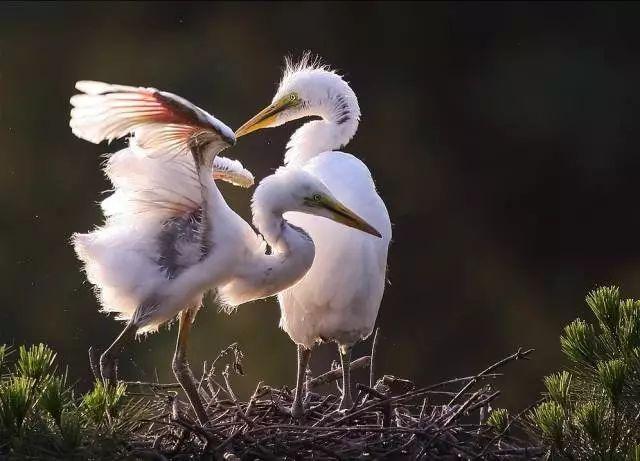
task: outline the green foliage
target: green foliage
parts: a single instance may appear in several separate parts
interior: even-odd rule
[[[0,431],[10,436],[18,435],[21,431],[27,415],[30,410],[34,400],[33,389],[34,383],[32,379],[22,376],[14,376],[0,386]]]
[[[640,455],[637,443],[640,438],[640,421],[637,416],[640,412],[640,301],[623,299],[617,287],[603,287],[593,291],[586,297],[586,303],[596,320],[593,325],[579,318],[566,326],[560,340],[562,350],[571,365],[570,369],[546,377],[544,381],[547,391],[544,401],[529,413],[528,418],[534,430],[546,443],[553,457],[559,459],[637,459]]]
[[[558,403],[551,401],[547,401],[541,403],[531,411],[530,418],[540,430],[544,438],[555,448],[561,449],[563,446],[564,437],[565,415],[564,411]]]
[[[0,459],[78,459],[120,459],[126,452],[126,441],[131,435],[131,431],[139,428],[143,424],[139,421],[149,416],[146,402],[126,396],[126,385],[106,386],[100,381],[86,394],[76,397],[67,380],[67,373],[61,374],[56,363],[56,353],[46,346],[39,344],[28,348],[19,347],[14,366],[9,366],[8,361],[10,349],[0,345]]]
[[[78,411],[72,410],[70,411],[65,411],[61,416],[60,425],[59,427],[62,440],[62,445],[65,452],[72,452],[77,450],[81,446],[83,433],[82,428],[82,419]]]
[[[97,425],[105,421],[108,417],[116,414],[119,407],[125,394],[126,388],[125,384],[119,383],[115,386],[106,386],[103,381],[98,381],[94,384],[94,388],[82,398],[82,409],[87,418]]]
[[[21,376],[33,379],[37,384],[47,380],[55,370],[54,363],[57,355],[49,348],[42,344],[32,346],[28,349],[21,345],[18,352],[19,357],[16,365],[17,373]]]
[[[2,370],[5,361],[8,356],[10,355],[11,351],[10,347],[9,347],[5,345],[0,345],[0,370]]]
[[[571,379],[571,375],[568,371],[564,371],[548,376],[544,379],[544,383],[550,398],[558,404],[564,410],[568,409],[570,404],[570,395],[569,395]]]
[[[598,403],[592,402],[586,402],[575,408],[574,415],[574,426],[585,433],[587,440],[590,440],[591,444],[599,450],[606,438],[606,415],[604,406]]]
[[[50,415],[59,428],[61,424],[62,413],[64,409],[72,404],[73,395],[72,390],[68,388],[66,382],[68,377],[66,375],[57,375],[52,377],[47,381],[42,390],[39,402],[40,406]]]
[[[492,411],[487,419],[487,425],[491,427],[498,433],[502,433],[506,431],[508,427],[509,423],[509,412],[505,409],[499,408]]]
[[[626,365],[624,361],[620,359],[614,359],[598,363],[597,367],[599,382],[602,387],[613,404],[616,406],[622,396],[622,392],[626,381]]]
[[[572,362],[582,365],[593,365],[596,361],[596,336],[593,327],[581,319],[577,319],[565,327],[564,334],[560,339],[561,343],[561,348],[563,352]]]

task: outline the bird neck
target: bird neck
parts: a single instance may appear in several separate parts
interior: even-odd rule
[[[257,212],[254,205],[254,223],[272,249],[271,254],[265,254],[261,252],[248,260],[248,266],[240,272],[242,276],[237,276],[226,285],[218,287],[219,298],[223,304],[229,307],[233,307],[243,303],[276,295],[293,285],[303,277],[311,267],[315,254],[315,248],[312,240],[304,231],[289,224],[283,217],[281,212],[263,209]]]
[[[261,210],[264,212],[254,212],[254,223],[271,249],[271,253],[262,257],[262,264],[257,264],[256,267],[261,267],[262,276],[260,278],[262,284],[258,295],[253,298],[272,296],[293,285],[304,276],[311,267],[315,256],[315,246],[309,235],[303,230],[289,223],[283,216],[283,210]]]
[[[261,209],[254,206],[254,211],[253,220],[254,224],[271,248],[273,253],[270,256],[278,257],[301,256],[301,259],[307,259],[310,254],[312,261],[315,250],[313,242],[308,234],[303,230],[289,223],[283,216],[285,210],[277,208],[271,208]]]
[[[218,294],[223,304],[234,306],[254,300],[272,296],[290,287],[303,277],[311,267],[315,254],[315,247],[310,237],[302,230],[288,223],[282,214],[296,209],[295,205],[297,201],[291,191],[291,176],[289,170],[269,176],[261,181],[253,196],[252,205],[253,223],[272,250],[266,254],[264,246],[259,244],[251,247],[249,255],[239,269],[236,276],[225,285],[218,288]]]
[[[319,103],[310,107],[305,111],[306,115],[320,117],[320,120],[314,120],[305,124],[293,133],[287,145],[287,151],[285,155],[285,164],[301,165],[320,153],[339,149],[348,143],[356,133],[359,123],[360,111],[357,99],[349,87],[347,91],[330,94]]]

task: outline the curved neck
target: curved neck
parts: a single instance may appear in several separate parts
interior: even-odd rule
[[[301,165],[320,153],[339,149],[348,143],[356,133],[360,117],[360,109],[355,95],[351,92],[351,94],[339,93],[333,95],[329,94],[322,102],[310,107],[303,113],[307,116],[316,116],[322,119],[308,122],[293,133],[287,145],[287,151],[285,155],[285,164]]]
[[[256,207],[254,202],[254,223],[272,249],[272,254],[264,254],[264,248],[250,248],[251,255],[242,265],[231,280],[225,285],[218,287],[218,294],[221,301],[226,305],[230,307],[263,298],[273,296],[293,285],[304,276],[311,267],[315,254],[315,248],[313,242],[308,235],[301,230],[289,224],[282,216],[283,211],[267,207]]]
[[[291,286],[301,279],[311,267],[315,254],[315,247],[310,237],[302,230],[288,223],[283,216],[283,210],[264,209],[258,210],[254,209],[254,224],[271,248],[271,254],[260,254],[252,263],[251,289],[247,290],[247,285],[245,285],[245,292],[241,298],[242,302],[272,296]]]
[[[265,240],[272,249],[272,254],[267,256],[283,259],[284,258],[306,260],[310,254],[312,261],[315,250],[313,242],[307,233],[303,230],[290,224],[283,216],[284,210],[276,209],[254,209],[254,213],[253,220],[256,227],[263,236]]]

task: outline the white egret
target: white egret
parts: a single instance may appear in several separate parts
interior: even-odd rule
[[[343,370],[343,393],[341,403],[342,410],[352,406],[350,379],[350,362],[352,346],[358,341],[369,336],[373,330],[385,286],[388,246],[391,239],[391,224],[385,204],[378,194],[368,167],[354,156],[337,150],[348,143],[356,132],[361,112],[356,96],[345,80],[327,67],[311,61],[308,53],[298,64],[287,62],[284,74],[271,104],[252,118],[236,131],[237,138],[259,129],[279,126],[289,121],[309,116],[319,118],[303,125],[290,138],[285,156],[286,169],[290,171],[306,171],[321,179],[340,200],[380,231],[383,238],[379,239],[299,213],[287,213],[287,219],[308,233],[316,244],[316,253],[312,267],[298,283],[278,294],[281,311],[280,325],[298,346],[298,374],[292,415],[303,415],[302,398],[302,384],[311,349],[316,342],[334,341],[338,344]]]
[[[204,111],[178,96],[150,88],[139,88],[86,81],[77,83],[76,88],[84,93],[72,97],[71,127],[77,136],[95,143],[132,134],[127,147],[109,157],[104,169],[115,190],[101,204],[106,220],[104,225],[89,233],[73,235],[76,254],[83,263],[89,281],[95,286],[103,311],[116,313],[128,325],[100,358],[101,373],[105,379],[114,379],[113,359],[125,341],[138,334],[157,330],[158,326],[179,316],[179,331],[172,367],[201,424],[206,424],[207,416],[199,397],[186,357],[186,348],[189,330],[206,291],[220,285],[231,287],[239,296],[254,299],[273,295],[296,282],[310,268],[314,255],[314,246],[308,235],[285,220],[282,215],[290,210],[326,217],[376,235],[376,230],[341,204],[321,181],[308,172],[281,169],[260,183],[253,197],[253,221],[273,250],[267,255],[263,239],[226,204],[212,177],[212,166],[219,151],[235,143],[234,134],[227,126]]]

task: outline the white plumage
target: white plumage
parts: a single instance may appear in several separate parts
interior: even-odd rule
[[[278,295],[281,311],[280,325],[298,345],[298,382],[293,411],[300,416],[302,412],[301,395],[302,379],[311,347],[320,341],[336,341],[340,347],[343,370],[344,391],[341,407],[345,408],[351,405],[349,370],[351,346],[359,340],[368,337],[373,329],[384,291],[388,246],[391,240],[391,223],[384,203],[378,194],[368,168],[352,155],[337,151],[351,140],[357,129],[360,117],[360,109],[354,92],[341,76],[325,66],[312,62],[307,54],[298,64],[287,62],[284,74],[271,105],[252,118],[235,132],[238,137],[259,129],[278,126],[292,120],[310,116],[321,118],[306,123],[290,137],[285,156],[286,170],[306,171],[321,179],[340,200],[380,232],[380,239],[307,216],[294,213],[288,213],[286,218],[309,233],[316,246],[315,258],[311,268],[298,283],[284,290]]]
[[[127,321],[126,328],[100,358],[102,378],[111,378],[113,356],[124,340],[136,333],[149,332],[180,314],[178,342],[173,364],[174,372],[203,425],[207,419],[186,360],[186,345],[189,327],[206,291],[218,287],[229,302],[238,303],[272,295],[295,283],[310,268],[314,255],[314,245],[306,233],[288,224],[282,216],[289,210],[341,220],[344,224],[375,233],[374,229],[335,199],[322,181],[306,171],[282,169],[261,182],[254,195],[253,208],[254,222],[274,251],[267,256],[262,238],[227,205],[214,181],[214,176],[247,185],[254,177],[237,162],[216,158],[218,152],[235,143],[235,136],[228,127],[204,111],[178,96],[150,88],[138,88],[94,82],[79,82],[76,87],[87,94],[72,96],[71,127],[76,135],[93,142],[114,139],[132,133],[128,147],[110,156],[104,169],[114,190],[101,204],[106,219],[104,225],[89,233],[74,235],[72,244],[98,294],[103,310],[116,313],[119,319]]]
[[[332,340],[341,345],[351,345],[369,336],[373,329],[384,290],[388,247],[391,237],[391,226],[385,205],[377,193],[369,171],[361,161],[352,155],[340,152],[324,152],[305,162],[302,167],[322,180],[338,199],[377,229],[382,235],[381,240],[333,223],[298,213],[288,213],[285,217],[292,223],[304,229],[312,238],[316,247],[315,258],[311,268],[297,284],[278,294],[281,309],[280,325],[293,341],[308,348],[323,340]]]

